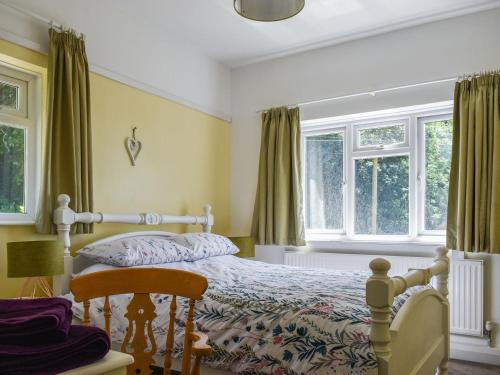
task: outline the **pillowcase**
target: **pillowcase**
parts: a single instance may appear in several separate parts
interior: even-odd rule
[[[172,238],[176,243],[191,250],[191,260],[193,261],[215,256],[238,254],[239,250],[227,237],[210,233],[185,233],[187,234],[175,235]]]
[[[103,263],[115,266],[123,267],[176,262],[183,261],[192,261],[192,251],[169,238],[149,236],[144,237],[136,237],[111,241],[111,242],[87,246],[76,252],[78,254],[91,259],[97,263]]]

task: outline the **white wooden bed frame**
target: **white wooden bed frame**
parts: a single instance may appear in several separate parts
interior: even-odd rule
[[[450,332],[449,325],[448,282],[449,265],[448,250],[441,246],[431,266],[423,269],[412,269],[403,276],[389,277],[390,262],[382,258],[375,259],[369,264],[373,274],[368,280],[366,286],[366,300],[370,310],[372,319],[370,337],[379,365],[378,375],[429,375],[433,374],[448,375],[448,369]],[[145,225],[176,224],[201,224],[204,232],[210,232],[214,221],[210,206],[204,206],[204,216],[173,216],[154,213],[132,214],[76,213],[69,206],[70,199],[68,195],[63,194],[58,197],[58,206],[55,210],[53,217],[60,239],[64,242],[65,260],[65,274],[55,281],[55,290],[67,294],[69,282],[74,271],[73,259],[70,253],[70,227],[76,223],[121,223]],[[408,288],[418,285],[427,285],[436,276],[435,288],[426,288],[415,293],[409,298],[391,322],[391,308],[396,296],[405,292]],[[140,235],[141,231],[106,238],[97,242],[105,242],[116,239]],[[201,374],[208,375],[228,374],[228,372],[204,367]],[[150,232],[158,234],[162,232]]]

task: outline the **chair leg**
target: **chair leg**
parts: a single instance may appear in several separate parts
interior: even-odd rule
[[[201,357],[199,356],[195,356],[194,364],[192,370],[191,375],[200,375],[200,367]]]

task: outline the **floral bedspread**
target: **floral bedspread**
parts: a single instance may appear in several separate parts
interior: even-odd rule
[[[205,275],[209,280],[209,287],[202,301],[197,302],[195,315],[197,330],[208,334],[215,353],[204,363],[209,366],[245,374],[377,374],[376,357],[368,337],[370,324],[370,314],[365,302],[365,283],[369,274],[300,268],[245,260],[230,255],[209,258],[192,262],[180,262],[153,266],[183,269]],[[154,331],[160,355],[164,353],[168,317],[169,297],[162,295],[154,295],[158,316],[154,322]],[[128,325],[127,319],[123,317],[130,295],[112,297],[112,341],[122,341]],[[174,355],[180,358],[182,349],[183,325],[187,309],[187,301],[180,299],[178,311]],[[102,301],[96,300],[91,305],[91,319],[102,323]],[[393,309],[394,315],[410,295],[406,293],[397,299]],[[106,265],[94,265],[83,272],[87,273],[114,267]],[[81,304],[74,303],[74,313],[81,318]]]

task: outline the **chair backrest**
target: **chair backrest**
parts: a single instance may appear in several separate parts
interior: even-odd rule
[[[110,337],[110,328],[112,312],[109,297],[113,295],[126,294],[133,294],[125,315],[129,322],[128,330],[123,343],[121,350],[130,354],[134,357],[135,361],[128,369],[128,374],[151,374],[150,367],[157,349],[157,345],[152,329],[152,322],[156,316],[155,307],[150,297],[150,293],[171,295],[169,323],[166,345],[164,368],[164,374],[170,374],[170,370],[172,361],[171,357],[174,343],[174,329],[177,304],[177,296],[189,298],[189,307],[185,327],[185,334],[182,365],[182,374],[189,374],[191,366],[192,342],[194,327],[193,322],[195,301],[201,299],[208,286],[207,279],[200,275],[182,270],[150,268],[126,268],[97,272],[77,277],[71,280],[70,287],[76,302],[83,302],[84,309],[83,324],[90,325],[90,299],[105,297],[103,312],[106,332]],[[130,344],[132,348],[132,352],[127,351]]]

